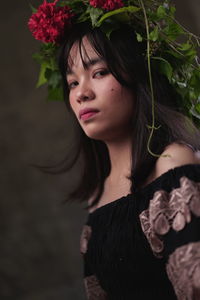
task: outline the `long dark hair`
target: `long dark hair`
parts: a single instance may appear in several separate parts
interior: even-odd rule
[[[63,83],[64,95],[67,107],[70,109],[68,98],[69,91],[66,81],[66,73],[68,66],[70,51],[74,43],[78,43],[81,57],[83,49],[82,39],[86,36],[97,54],[104,59],[107,64],[109,70],[120,83],[132,90],[135,96],[134,113],[132,120],[132,169],[130,179],[132,183],[131,192],[140,187],[151,173],[157,159],[157,157],[150,154],[147,148],[147,144],[150,132],[149,126],[152,122],[152,104],[146,58],[146,47],[145,43],[138,42],[134,31],[126,26],[121,26],[120,29],[113,31],[109,39],[106,36],[99,28],[92,29],[90,25],[86,24],[77,24],[72,30],[61,50],[59,60],[60,69],[63,79]],[[178,107],[180,98],[169,83],[167,79],[156,71],[152,64],[153,86],[156,100],[155,109],[155,121],[159,129],[155,131],[150,146],[152,152],[160,155],[164,150],[166,146],[174,142],[183,142],[191,145],[196,149],[200,149],[200,135],[198,131],[192,124],[189,119],[184,116]],[[91,139],[85,135],[80,126],[79,126],[77,149],[73,154],[71,167],[73,166],[81,155],[83,162],[82,179],[71,197],[77,198],[83,201],[88,199],[95,194],[93,205],[97,203],[101,196],[103,190],[105,178],[110,174],[110,161],[107,147],[103,142]]]

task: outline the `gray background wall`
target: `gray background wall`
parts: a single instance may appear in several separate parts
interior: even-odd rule
[[[57,175],[44,174],[31,166],[32,163],[51,164],[63,158],[71,144],[70,128],[64,103],[58,102],[45,102],[46,88],[35,89],[38,72],[38,65],[32,60],[31,55],[38,49],[39,45],[32,37],[26,25],[30,15],[29,0],[11,0],[9,1],[1,1],[0,20],[1,24],[0,29],[1,44],[0,51],[1,66],[0,75],[0,175],[0,299],[25,300],[81,300],[85,299],[82,281],[82,266],[79,251],[79,235],[86,216],[83,205],[78,204],[67,204],[63,205],[63,201],[74,182],[78,173],[78,168],[73,172]],[[199,21],[200,5],[200,0],[177,0],[177,14],[182,23],[197,34],[200,34],[200,25]],[[31,0],[31,3],[36,6],[40,1]]]

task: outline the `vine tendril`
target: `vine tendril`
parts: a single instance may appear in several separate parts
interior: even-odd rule
[[[142,8],[144,16],[146,30],[147,40],[147,61],[149,78],[150,90],[151,94],[152,106],[152,123],[149,127],[149,125],[146,126],[150,129],[150,134],[147,143],[147,149],[150,154],[155,157],[160,157],[160,155],[158,154],[153,153],[150,148],[151,141],[154,133],[154,130],[158,130],[160,127],[161,126],[155,127],[155,98],[153,84],[152,75],[151,64],[150,45],[150,40],[149,25],[147,16],[146,11],[143,0],[139,0],[139,2]]]

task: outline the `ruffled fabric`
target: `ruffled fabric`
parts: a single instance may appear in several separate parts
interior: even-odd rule
[[[87,251],[88,246],[88,242],[90,238],[92,231],[91,227],[87,225],[86,224],[83,228],[80,240],[80,253],[84,255]]]
[[[167,265],[167,273],[172,283],[176,292],[177,298],[180,300],[191,300],[200,299],[200,241],[195,243],[190,243],[181,247],[177,248],[170,256]]]
[[[180,187],[173,190],[169,193],[163,190],[156,191],[153,197],[150,201],[149,207],[140,214],[140,218],[141,224],[143,231],[147,238],[155,254],[162,252],[164,248],[164,244],[161,237],[167,234],[171,229],[177,232],[183,230],[187,223],[190,223],[192,218],[192,214],[197,217],[200,217],[200,183],[196,183],[184,176],[180,178]]]
[[[108,297],[104,290],[102,289],[96,276],[94,275],[86,277],[85,277],[84,281],[85,285],[87,299],[90,300],[108,300]]]

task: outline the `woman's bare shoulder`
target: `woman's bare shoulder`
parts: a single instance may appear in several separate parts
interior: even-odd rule
[[[189,146],[185,144],[180,143],[173,143],[166,147],[165,149],[161,155],[158,159],[155,166],[155,177],[158,177],[169,170],[174,168],[177,167],[189,164],[199,164],[200,160],[193,149]]]

